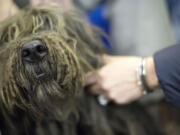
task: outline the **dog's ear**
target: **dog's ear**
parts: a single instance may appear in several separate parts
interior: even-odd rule
[[[84,43],[84,47],[85,46],[91,49],[95,52],[98,53],[102,53],[102,49],[104,52],[103,44],[101,40],[101,37],[106,35],[101,31],[101,30],[96,27],[94,27],[89,24],[84,20],[86,19],[81,18],[79,14],[75,11],[66,11],[68,12],[64,12],[65,26],[66,31],[68,32],[68,36],[70,36]]]
[[[4,43],[10,42],[11,41],[15,39],[16,39],[20,32],[20,27],[17,21],[17,19],[18,19],[20,23],[20,18],[22,17],[15,16],[10,18],[9,18],[5,20],[2,22],[1,21],[0,30],[0,46]]]
[[[19,32],[20,32],[19,27],[16,20],[17,18],[15,16],[13,17],[8,18],[0,23],[0,85],[2,86],[1,84],[4,79],[3,76],[7,76],[5,75],[4,75],[8,60],[7,62],[7,59],[10,57],[11,53],[11,49],[13,48],[9,47],[13,44],[9,43],[16,38],[18,36]]]

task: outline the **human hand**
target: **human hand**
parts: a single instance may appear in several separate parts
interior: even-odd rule
[[[95,94],[101,94],[105,96],[106,98],[114,101],[119,104],[124,104],[139,99],[143,94],[143,87],[136,82],[138,82],[137,78],[136,69],[142,58],[138,57],[132,57],[112,56],[104,56],[104,59],[106,63],[106,65],[99,70],[98,73],[91,73],[87,75],[86,84],[86,85],[91,84],[93,85],[90,88],[91,92]]]

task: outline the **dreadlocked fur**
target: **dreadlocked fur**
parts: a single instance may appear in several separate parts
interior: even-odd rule
[[[82,20],[78,16],[74,11],[66,10],[56,5],[42,5],[35,8],[28,8],[2,22],[0,26],[0,113],[0,129],[3,135],[56,135],[60,134],[65,135],[116,135],[120,134],[125,135],[160,135],[162,134],[155,125],[148,114],[141,106],[136,103],[124,106],[120,106],[110,103],[107,107],[103,107],[98,104],[96,98],[83,89],[83,82],[85,73],[96,70],[103,65],[101,56],[104,52],[100,38],[101,34],[100,30],[89,25]],[[46,47],[48,54],[44,59],[37,63],[29,63],[22,60],[22,49],[25,44],[33,42],[37,42],[42,44]],[[152,126],[148,126],[150,122]]]

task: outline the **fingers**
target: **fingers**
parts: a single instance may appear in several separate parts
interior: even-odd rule
[[[88,73],[85,78],[86,78],[85,81],[85,85],[84,86],[94,94],[102,94],[103,92],[103,90],[101,84],[101,77],[96,73]]]
[[[85,77],[85,83],[84,81],[85,84],[84,85],[88,86],[93,84],[97,83],[97,82],[100,78],[100,76],[96,73],[94,73],[90,72],[92,73],[87,73]]]
[[[97,83],[93,85],[90,87],[91,94],[92,93],[97,95],[104,94],[104,91],[101,86]]]

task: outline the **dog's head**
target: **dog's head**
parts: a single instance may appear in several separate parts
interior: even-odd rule
[[[3,105],[8,111],[13,112],[13,109],[17,107],[29,112],[43,115],[55,111],[55,108],[60,107],[63,112],[63,109],[72,104],[74,96],[82,89],[83,77],[84,73],[98,67],[99,63],[98,58],[101,55],[95,55],[96,53],[100,54],[101,50],[99,36],[97,31],[82,20],[72,11],[67,11],[56,5],[43,5],[33,9],[29,8],[8,19],[1,23],[0,28],[0,98]],[[63,113],[58,111],[57,113]]]

